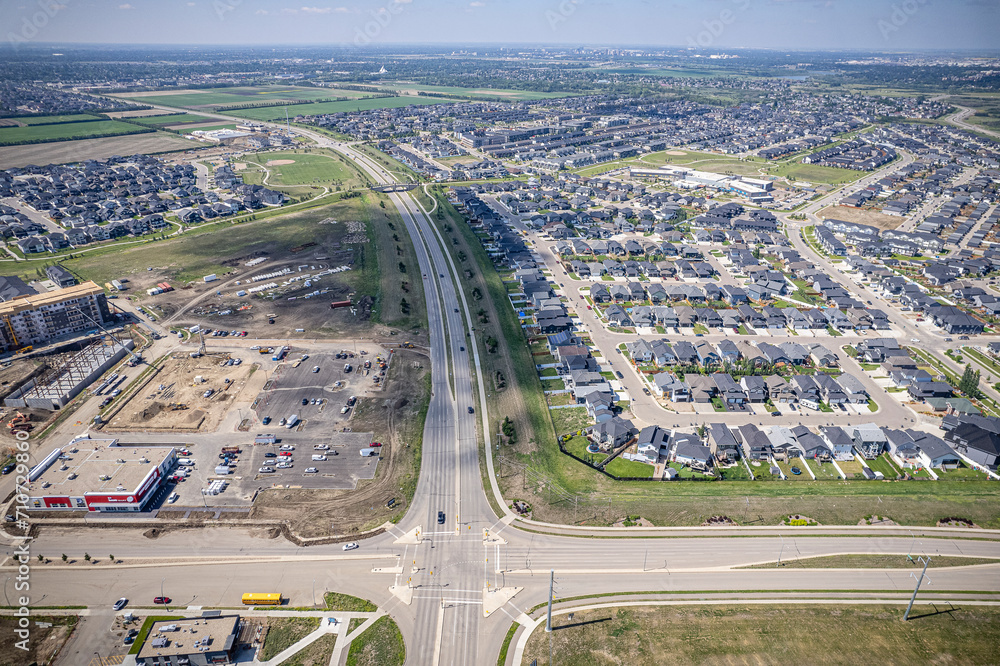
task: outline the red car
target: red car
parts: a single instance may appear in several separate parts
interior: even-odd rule
[[[379,442],[374,442],[369,445],[372,447],[381,447],[383,443]]]
[[[171,603],[172,599],[168,597],[156,596],[153,601],[154,604],[161,604],[165,605]]]
[[[177,475],[173,475],[175,476],[171,476],[169,480],[175,482],[175,483],[182,482],[186,480],[186,477]]]
[[[286,451],[283,451],[278,454],[281,457],[292,457],[294,453]]]

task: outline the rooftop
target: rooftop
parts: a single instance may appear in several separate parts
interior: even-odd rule
[[[44,461],[35,467],[30,475],[29,492],[32,496],[49,495],[82,496],[88,493],[103,493],[130,492],[136,490],[149,473],[173,453],[174,449],[168,446],[119,446],[116,439],[79,439],[55,451]],[[65,455],[67,459],[59,460],[60,454]]]
[[[165,656],[193,654],[201,651],[198,647],[208,647],[211,652],[228,651],[236,640],[240,618],[239,614],[226,616],[159,621],[153,623],[147,638],[136,658],[138,660]],[[172,629],[164,631],[168,627]]]
[[[88,296],[92,296],[103,293],[103,289],[91,280],[80,284],[37,295],[30,295],[7,302],[0,303],[0,316],[16,314],[28,310],[36,309],[46,305],[58,304],[66,300]]]

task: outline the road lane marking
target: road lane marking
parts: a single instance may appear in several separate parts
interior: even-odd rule
[[[439,666],[440,661],[441,645],[443,631],[444,615],[444,606],[440,604],[436,628],[435,646],[432,661],[433,666]]]

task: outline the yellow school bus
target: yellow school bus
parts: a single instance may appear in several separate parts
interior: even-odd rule
[[[281,593],[246,593],[242,595],[242,603],[245,605],[281,605]]]

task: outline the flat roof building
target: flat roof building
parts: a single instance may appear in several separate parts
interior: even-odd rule
[[[67,446],[56,449],[30,471],[28,477],[28,508],[32,510],[85,510],[99,512],[143,511],[165,481],[176,460],[175,449],[169,446],[120,445],[117,439],[93,439],[88,435],[75,438]]]
[[[235,663],[237,653],[241,619],[239,615],[218,616],[157,621],[152,624],[146,639],[135,658],[136,666],[207,666],[211,664]]]
[[[0,352],[12,351],[30,345],[46,344],[53,340],[94,329],[112,320],[103,289],[91,280],[84,283],[37,295],[28,295],[0,303]]]

